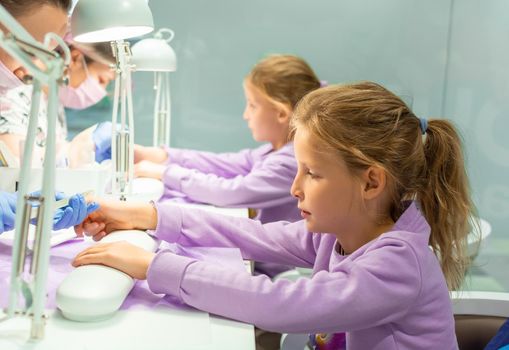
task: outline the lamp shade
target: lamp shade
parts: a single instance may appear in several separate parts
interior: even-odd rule
[[[133,45],[131,49],[132,55],[131,61],[136,67],[136,71],[154,71],[169,72],[176,71],[176,65],[177,65],[175,52],[169,44],[169,42],[173,39],[174,33],[169,29],[161,29],[156,34],[154,38],[149,38],[141,40]],[[163,33],[169,33],[170,37],[167,39],[163,39]]]
[[[97,42],[121,40],[143,35],[152,31],[154,26],[152,14],[146,0],[79,0],[74,10],[71,19],[71,28],[74,40],[78,42]]]

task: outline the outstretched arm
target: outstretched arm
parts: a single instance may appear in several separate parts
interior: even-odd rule
[[[218,206],[233,207],[250,207],[260,209],[283,205],[293,201],[297,205],[296,201],[290,195],[291,184],[296,173],[295,162],[293,158],[285,157],[275,157],[244,175],[239,175],[229,178],[210,173],[206,173],[172,164],[168,166],[163,175],[163,181],[166,188],[180,192],[192,200]]]
[[[75,258],[74,265],[97,263],[115,267],[137,278],[147,278],[150,289],[155,293],[175,296],[187,304],[205,311],[256,325],[264,329],[280,332],[306,333],[347,331],[390,323],[404,315],[419,297],[421,279],[419,263],[414,252],[403,241],[393,240],[387,244],[381,240],[370,247],[371,252],[351,262],[336,266],[332,271],[319,271],[311,279],[303,278],[296,281],[282,280],[273,281],[265,275],[255,276],[212,263],[174,254],[166,249],[156,255],[122,242],[92,247]],[[450,320],[444,319],[437,322],[436,328],[444,327]],[[334,240],[327,246],[332,252]],[[379,261],[391,261],[389,267]],[[404,270],[390,266],[405,266]]]
[[[236,218],[192,208],[180,207],[170,202],[158,203],[155,208],[149,204],[115,201],[97,200],[100,206],[98,210],[87,217],[83,223],[76,227],[76,233],[93,236],[94,240],[99,240],[112,231],[126,229],[155,229],[155,236],[170,243],[178,243],[184,246],[235,247],[240,249],[244,258],[259,261],[263,261],[303,267],[309,267],[313,265],[316,254],[316,236],[308,232],[304,221],[295,223],[277,222],[263,225],[258,221],[245,218]]]

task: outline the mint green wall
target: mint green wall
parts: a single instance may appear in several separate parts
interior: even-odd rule
[[[494,234],[508,236],[509,222],[509,140],[507,136],[509,129],[509,42],[509,2],[504,0],[479,1],[454,1],[451,23],[450,49],[444,96],[444,115],[454,120],[462,128],[468,154],[469,171],[479,211],[494,224]]]
[[[178,1],[174,0],[151,0],[149,4],[155,16],[155,22],[158,27],[170,27],[177,33],[172,43],[178,58],[178,71],[171,74],[173,113],[172,145],[217,151],[235,150],[255,145],[242,117],[244,100],[242,88],[242,79],[259,59],[270,53],[290,53],[302,56],[313,66],[321,79],[334,82],[368,79],[382,83],[413,100],[417,113],[424,116],[440,114],[449,13],[449,3],[444,1],[368,0],[345,1],[331,0],[265,0],[253,1],[223,0],[219,1],[201,0]],[[150,73],[137,73],[135,77],[136,117],[143,130],[137,129],[137,140],[146,143],[150,142],[151,130],[146,123],[151,117],[152,96],[150,92],[152,77]]]
[[[453,119],[459,126],[465,137],[468,165],[476,201],[482,216],[492,222],[495,235],[506,235],[509,221],[509,139],[506,135],[509,128],[509,69],[505,66],[509,59],[509,3],[505,0],[314,0],[264,0],[250,1],[228,0],[151,0],[149,4],[154,14],[156,27],[169,27],[177,33],[172,44],[178,57],[178,70],[171,74],[173,114],[172,146],[218,151],[230,151],[256,146],[242,118],[244,100],[241,81],[253,64],[269,53],[290,53],[302,56],[313,66],[321,79],[331,82],[374,80],[389,87],[412,103],[415,113],[422,117],[442,116]],[[134,75],[136,142],[151,144],[153,95],[151,73],[139,72]],[[109,113],[103,111],[100,118],[109,119]],[[76,119],[71,119],[70,124],[77,123]]]

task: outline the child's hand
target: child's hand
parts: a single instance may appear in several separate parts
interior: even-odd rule
[[[149,252],[143,249],[129,243],[123,241],[94,245],[78,254],[71,264],[76,267],[83,265],[94,264],[99,264],[109,266],[119,270],[127,274],[136,279],[142,280],[146,279],[147,272],[148,268],[156,253]]]
[[[83,222],[75,226],[75,232],[80,236],[84,234],[88,236],[92,236],[95,241],[98,241],[108,234],[115,230],[130,229],[135,229],[130,219],[128,209],[125,202],[118,201],[98,200],[99,209],[87,216]]]
[[[142,160],[134,165],[134,173],[135,177],[144,177],[153,178],[161,180],[166,167],[165,165],[152,162],[146,160]]]
[[[162,164],[168,162],[168,156],[166,152],[163,148],[157,147],[148,147],[136,144],[135,143],[134,150],[134,163],[138,163],[144,160],[150,161],[156,163]]]
[[[113,231],[122,230],[138,229],[140,230],[155,229],[157,225],[157,212],[154,206],[148,203],[126,202],[113,200],[93,199],[99,205],[99,209],[92,213],[80,224],[75,227],[75,232],[80,236],[84,234],[88,236],[92,236],[95,241],[98,241]]]

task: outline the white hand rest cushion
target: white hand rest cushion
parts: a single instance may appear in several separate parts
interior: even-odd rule
[[[156,179],[139,177],[141,178],[135,178],[132,182],[132,195],[129,196],[130,200],[145,202],[152,201],[150,200],[157,201],[164,193],[164,185],[162,181]]]
[[[101,265],[88,265],[78,267],[69,274],[60,285],[57,291],[56,300],[57,306],[65,317],[71,320],[85,322],[102,320],[110,317],[118,310],[133,287],[135,282],[133,278],[122,272],[113,268]],[[159,245],[156,240],[143,231],[131,230],[113,232],[101,240],[101,243],[120,241],[126,241],[149,251],[155,251]]]

